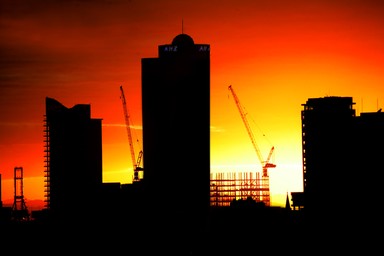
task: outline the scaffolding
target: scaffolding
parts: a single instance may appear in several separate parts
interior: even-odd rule
[[[266,206],[270,206],[269,183],[265,183],[259,172],[251,172],[245,173],[233,172],[227,173],[210,173],[210,205],[216,207],[225,207],[230,206],[231,202],[242,199],[243,200],[250,198],[259,203],[263,202]]]

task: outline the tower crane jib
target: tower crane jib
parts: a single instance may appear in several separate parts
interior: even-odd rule
[[[231,84],[228,88],[231,92],[234,99],[236,105],[240,113],[243,122],[246,128],[248,134],[251,140],[253,146],[256,152],[258,158],[262,166],[263,170],[263,176],[266,177],[268,176],[268,172],[267,169],[276,167],[277,166],[269,162],[271,157],[274,150],[273,146],[270,151],[266,161],[264,161],[259,148],[257,144],[251,129],[250,127],[243,108],[237,96],[232,87],[232,85]]]
[[[126,101],[124,93],[123,88],[124,87],[120,86],[121,96],[121,98],[123,106],[125,121],[130,149],[132,163],[133,165],[134,177],[133,181],[138,181],[139,179],[138,170],[140,170],[142,169],[137,167],[140,163],[142,156],[142,151],[140,151],[139,156],[139,157],[136,161],[134,150],[132,136],[129,118],[129,114],[127,108]]]

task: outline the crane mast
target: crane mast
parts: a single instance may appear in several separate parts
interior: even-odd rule
[[[248,134],[251,140],[253,146],[256,152],[258,158],[262,166],[262,186],[263,198],[267,206],[269,206],[270,199],[269,194],[269,181],[268,168],[272,168],[276,167],[276,165],[272,163],[269,162],[273,153],[274,149],[273,145],[266,160],[267,161],[264,161],[259,148],[257,144],[251,129],[250,127],[243,108],[237,96],[232,87],[232,85],[231,84],[228,88],[231,92],[242,119],[243,122],[246,128]]]
[[[127,109],[125,96],[124,93],[123,88],[124,87],[120,86],[121,96],[121,98],[123,106],[125,120],[128,138],[128,140],[130,148],[131,158],[133,166],[134,176],[133,181],[139,181],[139,176],[138,171],[142,169],[138,167],[140,163],[142,155],[142,151],[140,151],[139,156],[139,157],[136,161],[134,150],[132,136],[130,126],[129,118],[129,114]]]

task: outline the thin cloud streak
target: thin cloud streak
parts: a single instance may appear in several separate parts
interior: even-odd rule
[[[126,125],[124,124],[102,124],[103,127],[119,127],[126,128]],[[142,130],[142,126],[128,126],[132,129],[137,130]]]
[[[225,132],[225,129],[221,127],[214,126],[210,126],[210,131],[216,133],[220,133]]]

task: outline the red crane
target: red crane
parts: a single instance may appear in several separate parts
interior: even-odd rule
[[[267,205],[269,206],[269,181],[268,168],[273,168],[277,166],[271,162],[270,164],[270,160],[274,150],[274,149],[273,145],[272,147],[267,158],[268,159],[264,161],[259,148],[257,144],[256,143],[254,136],[250,127],[243,108],[237,96],[232,87],[232,85],[231,84],[228,88],[231,92],[242,119],[245,126],[248,134],[251,140],[253,146],[256,152],[258,158],[262,166],[262,179],[263,195],[266,200],[265,199]]]
[[[143,153],[144,152],[140,151],[139,154],[137,161],[135,157],[135,156],[133,143],[131,129],[130,130],[129,114],[127,109],[125,97],[124,93],[123,88],[124,87],[120,86],[122,105],[123,103],[124,114],[127,132],[128,136],[128,140],[130,148],[131,156],[133,167],[134,175],[133,182],[141,181],[140,180],[139,175],[139,171],[142,171],[143,169],[140,165]]]

